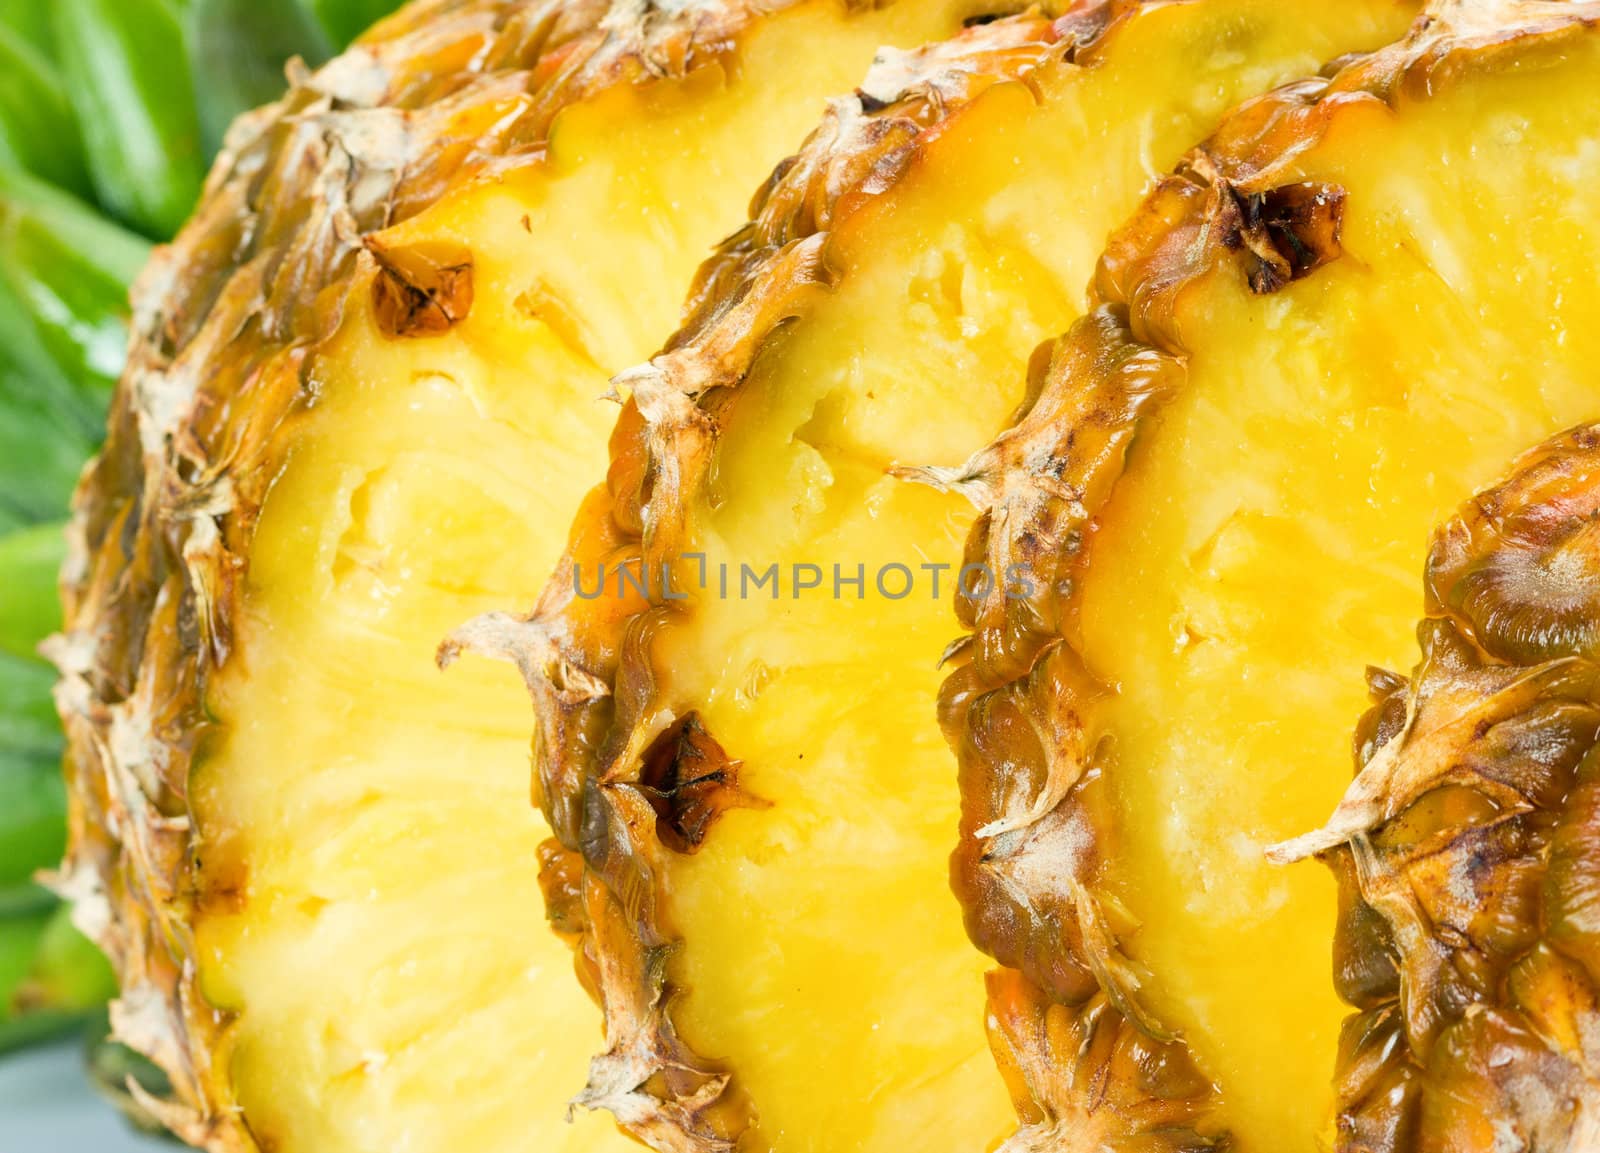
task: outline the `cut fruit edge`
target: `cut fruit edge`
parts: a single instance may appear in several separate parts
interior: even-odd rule
[[[80,481],[63,578],[66,626],[47,648],[61,675],[55,698],[69,737],[66,767],[73,797],[67,858],[52,883],[74,906],[75,923],[110,957],[123,989],[111,1012],[114,1037],[155,1061],[172,1082],[173,1098],[159,1101],[133,1086],[138,1103],[185,1141],[221,1153],[250,1153],[256,1145],[228,1076],[230,1015],[209,1005],[200,989],[193,929],[195,846],[187,793],[190,768],[208,729],[206,686],[229,661],[255,524],[293,439],[296,420],[317,402],[307,369],[340,328],[350,290],[375,260],[363,237],[416,216],[446,193],[541,159],[552,122],[560,111],[605,89],[683,76],[718,63],[751,21],[781,5],[707,1],[647,12],[596,1],[424,0],[381,24],[351,50],[312,75],[295,69],[287,97],[234,123],[207,184],[200,208],[172,246],[159,249],[135,285],[132,345],[103,450]]]
[[[1028,1122],[1007,1149],[1051,1149],[1064,1132],[1094,1134],[1107,1141],[1146,1135],[1175,1150],[1214,1148],[1218,1090],[1198,1074],[1183,1040],[1154,1016],[1140,992],[1149,975],[1124,955],[1121,938],[1093,892],[1093,875],[1116,832],[1093,785],[1105,772],[1084,716],[1109,690],[1090,674],[1074,639],[1087,531],[1110,501],[1139,428],[1185,385],[1185,349],[1173,316],[1178,298],[1218,267],[1235,267],[1256,293],[1274,292],[1339,255],[1340,188],[1304,185],[1284,173],[1353,106],[1430,98],[1461,74],[1579,34],[1600,20],[1600,5],[1588,3],[1450,0],[1433,4],[1404,41],[1349,62],[1330,76],[1291,84],[1241,107],[1153,191],[1133,219],[1111,238],[1096,275],[1091,312],[1035,358],[1028,396],[1034,398],[1018,423],[962,465],[906,469],[907,477],[966,495],[980,511],[964,559],[995,573],[1025,571],[1032,577],[1023,597],[1001,586],[955,604],[967,632],[946,654],[954,668],[941,693],[941,719],[961,766],[964,821],[951,872],[976,943],[1006,966],[990,979],[991,1030],[997,1052]],[[1281,856],[1327,848],[1362,823],[1353,815]],[[1170,1085],[1148,1079],[1151,1068],[1165,1069]],[[1365,790],[1353,802],[1361,816],[1370,808]]]
[[[644,572],[660,572],[692,535],[684,497],[704,482],[714,439],[714,423],[699,403],[711,388],[742,377],[768,336],[827,283],[826,230],[888,188],[917,154],[927,132],[999,79],[1022,75],[1053,57],[1089,48],[1131,6],[1093,4],[1079,24],[1024,16],[972,27],[949,40],[884,57],[855,96],[835,100],[801,153],[777,170],[756,199],[751,221],[702,266],[691,293],[688,319],[664,355],[614,378],[625,407],[613,437],[610,480],[587,499],[566,554],[531,616],[497,614],[470,623],[440,646],[441,664],[466,651],[517,663],[534,698],[537,791],[561,851],[583,862],[584,945],[608,1024],[608,1051],[596,1059],[581,1103],[610,1110],[665,1149],[731,1149],[755,1114],[726,1068],[691,1051],[672,1026],[665,967],[676,937],[659,910],[668,846],[656,835],[656,815],[639,779],[647,750],[678,720],[659,701],[648,651],[650,636],[669,610],[640,596],[575,599],[573,572],[626,556]]]
[[[649,648],[677,611],[645,575],[676,570],[698,536],[691,499],[706,486],[719,431],[716,414],[743,381],[770,338],[830,288],[829,234],[889,190],[956,112],[999,81],[1022,81],[1047,62],[1086,61],[1140,5],[1105,3],[1087,5],[1057,22],[1023,17],[975,27],[950,41],[881,61],[856,96],[835,101],[802,152],[776,172],[753,206],[752,219],[699,272],[686,325],[656,358],[613,379],[625,410],[614,435],[609,481],[587,499],[560,567],[531,615],[494,614],[466,625],[440,647],[442,664],[468,651],[517,664],[535,700],[537,792],[561,850],[585,866],[575,901],[585,907],[587,941],[581,949],[608,1016],[608,1051],[596,1060],[583,1102],[631,1118],[659,1117],[668,1148],[724,1149],[750,1124],[753,1109],[728,1066],[693,1052],[674,1027],[666,962],[681,941],[668,913],[666,881],[673,850],[663,838],[642,769],[654,744],[683,720],[665,701]],[[1143,1124],[1177,1132],[1208,1106],[1208,1088],[1173,1041],[1115,1040],[1121,1011],[1106,1014],[1119,1062],[1147,1065],[1165,1056],[1174,1100],[1142,1111]],[[1112,929],[1103,917],[1085,917],[1081,930],[1095,945],[1096,976],[1129,1014],[1138,1014],[1133,967],[1116,956]],[[640,577],[599,600],[577,595],[575,573],[622,567]],[[1003,1066],[1013,1059],[1003,1038],[994,1039]],[[1034,1106],[1014,1092],[1025,1119]],[[994,1005],[1005,1004],[1006,990],[995,985]],[[1100,1037],[1084,1045],[1104,1057]],[[1147,1013],[1141,1025],[1159,1031]]]
[[[80,918],[118,962],[129,985],[118,1012],[121,1035],[162,1059],[184,1104],[150,1103],[182,1135],[215,1148],[250,1148],[212,1058],[227,1022],[205,1004],[193,982],[193,946],[181,914],[190,837],[184,801],[187,762],[201,729],[204,678],[228,658],[231,609],[254,516],[273,472],[247,463],[278,459],[279,431],[305,402],[299,371],[309,347],[239,335],[253,329],[316,334],[311,349],[338,327],[337,287],[361,254],[359,222],[378,212],[405,216],[454,176],[408,152],[437,134],[399,126],[383,109],[334,110],[334,93],[354,103],[416,82],[413,98],[426,105],[426,77],[406,77],[404,60],[427,53],[404,39],[411,26],[401,20],[347,61],[300,83],[287,102],[237,128],[209,189],[209,209],[141,281],[132,384],[119,398],[111,444],[86,484],[106,498],[95,518],[80,517],[68,570],[70,630],[52,649],[65,678],[60,693],[80,800],[62,889],[80,899]],[[840,154],[875,158],[862,169],[784,173],[766,195],[770,206],[791,194],[793,203],[762,215],[773,231],[738,238],[702,279],[697,298],[706,309],[728,298],[722,278],[744,279],[752,261],[790,260],[801,294],[827,275],[817,244],[778,244],[784,228],[814,211],[839,217],[902,165],[917,130],[915,108],[970,98],[984,80],[976,70],[938,73],[921,93],[896,99],[888,114],[866,113],[879,99],[868,93],[852,125],[873,135],[870,147]],[[649,708],[649,686],[586,671],[620,668],[629,658],[553,623],[543,604],[531,622],[481,627],[463,640],[520,657],[534,685],[544,732],[578,741],[600,696],[614,683],[638,722],[625,750],[607,750],[608,764],[633,764],[670,721]],[[651,419],[657,459],[692,460],[706,431],[696,404],[709,382],[729,379],[753,336],[780,325],[794,301],[751,296],[726,313],[703,310],[691,320],[696,355],[661,359],[650,372],[621,379],[632,410]],[[625,960],[605,981],[633,1006],[642,1067],[668,1073],[671,1124],[687,1134],[715,1113],[726,1084],[715,1067],[677,1048],[661,1011],[657,959],[670,938],[646,943],[607,892],[585,896],[635,948],[608,954]],[[687,65],[692,43],[716,43],[726,29],[654,21],[638,42],[568,28],[566,8],[554,5],[543,58],[551,67],[531,124],[621,72]],[[336,173],[252,242],[270,251],[275,228],[304,232],[285,257],[232,271],[248,184],[305,165]],[[620,481],[634,503],[625,533],[641,534],[650,508],[647,556],[670,555],[673,504],[662,477],[640,471]],[[273,395],[241,416],[195,369],[228,359]],[[569,807],[550,813],[576,846],[590,776],[572,777],[572,762],[559,762],[564,778],[546,772],[546,793]],[[1401,72],[1448,63],[1455,46],[1442,17]],[[94,635],[72,631],[72,620],[149,621],[148,635]],[[1265,276],[1292,259],[1243,229],[1239,234]],[[603,867],[620,882],[648,881],[648,859],[605,857]],[[1516,4],[1548,23],[1538,33],[1555,32],[1575,5]],[[209,404],[222,413],[199,444],[181,426]],[[607,1105],[657,1110],[661,1100],[613,1099]],[[1242,169],[1230,179],[1241,189],[1270,187]],[[1128,984],[1107,964],[1103,982],[1109,993]],[[178,284],[178,271],[206,267],[210,277]],[[440,119],[459,115],[471,99],[456,94]],[[119,552],[137,524],[138,552],[128,561]],[[1030,51],[996,34],[995,52]],[[500,159],[463,160],[492,173]],[[1085,45],[1105,29],[1102,22],[1081,32]],[[1474,44],[1499,44],[1498,26]],[[614,542],[584,542],[609,557]],[[1106,932],[1085,919],[1085,939]],[[199,653],[199,668],[187,669],[186,652]],[[818,191],[849,190],[836,203]],[[172,967],[146,964],[166,952]],[[225,461],[231,481],[213,481]],[[642,644],[645,620],[628,642]],[[630,814],[653,824],[648,807]],[[257,491],[237,477],[261,477]]]
[[[1438,1147],[1477,1148],[1490,1133],[1514,1131],[1538,1149],[1590,1149],[1600,1140],[1600,1075],[1588,1026],[1600,1013],[1600,936],[1594,920],[1595,881],[1600,874],[1600,638],[1596,634],[1600,569],[1592,542],[1600,507],[1600,426],[1586,425],[1554,438],[1519,458],[1502,484],[1474,496],[1436,534],[1426,562],[1426,615],[1418,629],[1423,658],[1411,678],[1368,670],[1372,707],[1356,728],[1359,774],[1324,831],[1270,850],[1283,863],[1316,850],[1341,881],[1335,969],[1341,998],[1359,1011],[1344,1024],[1337,1084],[1340,1129],[1363,1147],[1388,1147],[1384,1137],[1416,1126]]]

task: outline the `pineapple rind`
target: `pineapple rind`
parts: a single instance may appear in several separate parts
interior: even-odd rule
[[[694,536],[685,496],[705,482],[715,425],[695,400],[714,384],[742,377],[768,336],[826,282],[825,230],[889,187],[916,155],[922,133],[1003,77],[1019,75],[1072,48],[1044,17],[1019,17],[969,29],[957,38],[889,57],[856,96],[835,100],[801,154],[778,170],[756,199],[751,221],[703,266],[691,293],[687,323],[662,357],[616,380],[629,394],[612,441],[610,481],[590,497],[576,519],[568,553],[530,618],[488,617],[460,630],[440,651],[445,662],[464,649],[514,660],[527,680],[536,713],[535,768],[547,818],[563,848],[585,860],[586,957],[606,1011],[608,1051],[595,1059],[583,1104],[609,1109],[656,1148],[685,1153],[733,1149],[752,1121],[751,1108],[726,1068],[694,1056],[677,1036],[669,1013],[666,962],[676,938],[658,909],[671,852],[656,835],[655,813],[637,785],[643,753],[674,719],[659,701],[647,644],[671,609],[638,596],[579,600],[573,595],[572,567],[640,563],[655,573]],[[1084,25],[1086,40],[1107,26],[1099,16]]]
[[[1035,359],[1029,406],[1016,425],[960,467],[918,469],[919,479],[968,494],[982,512],[968,543],[967,559],[1001,573],[1018,564],[1033,575],[1030,596],[956,600],[969,634],[951,650],[957,666],[942,691],[941,716],[961,765],[964,822],[952,870],[975,940],[1009,967],[991,983],[991,1026],[1026,1122],[1009,1149],[1093,1148],[1109,1134],[1144,1137],[1152,1148],[1194,1150],[1228,1140],[1217,1119],[1222,1103],[1210,1086],[1196,1087],[1183,1066],[1169,1086],[1136,1081],[1169,1064],[1118,1062],[1116,1047],[1101,1041],[1108,1015],[1121,1016],[1152,1046],[1172,1034],[1140,996],[1147,975],[1122,955],[1123,927],[1103,871],[1121,836],[1108,803],[1094,704],[1109,691],[1084,668],[1076,622],[1093,524],[1112,503],[1129,444],[1184,382],[1184,346],[1173,316],[1178,299],[1219,267],[1236,266],[1256,291],[1271,291],[1338,256],[1338,188],[1291,188],[1296,158],[1360,105],[1426,99],[1475,69],[1514,68],[1523,54],[1558,45],[1600,19],[1597,5],[1509,1],[1502,3],[1438,2],[1400,43],[1349,63],[1330,77],[1290,85],[1242,107],[1155,189],[1129,224],[1112,237],[1096,277],[1093,311]],[[1260,209],[1275,195],[1292,195],[1303,208],[1265,226]],[[1400,1150],[1417,1147],[1391,1134],[1390,1143],[1347,1147]],[[1380,1050],[1377,1042],[1361,1045],[1352,1060]],[[1294,243],[1283,244],[1280,225],[1294,232]]]
[[[1181,385],[1181,368],[1133,339],[1117,310],[1103,306],[1081,320],[1033,368],[1036,400],[1017,426],[959,470],[925,473],[927,483],[962,488],[982,510],[969,539],[967,562],[1022,566],[1030,574],[1032,597],[979,604],[958,599],[958,612],[975,631],[949,654],[957,666],[941,691],[941,720],[958,758],[962,801],[961,842],[952,859],[952,879],[974,941],[1006,966],[990,982],[991,1035],[1025,1122],[1007,1148],[1044,1151],[1084,1133],[1103,1143],[1141,1137],[1164,1151],[1212,1149],[1225,1140],[1207,1121],[1218,1105],[1215,1088],[1196,1068],[1185,1043],[1156,1018],[1140,996],[1145,975],[1122,954],[1115,922],[1097,892],[1118,833],[1096,757],[1099,734],[1092,726],[1094,704],[1108,691],[1094,680],[1069,640],[1044,632],[1068,619],[1059,591],[1069,589],[1084,523],[1107,500],[1141,416]],[[1052,465],[1048,483],[1030,479],[1041,462]]]
[[[1600,1013],[1600,959],[1592,910],[1600,797],[1600,669],[1593,635],[1595,558],[1587,539],[1600,508],[1600,426],[1588,425],[1554,438],[1515,461],[1507,480],[1471,498],[1436,534],[1428,558],[1421,662],[1410,679],[1374,670],[1368,674],[1374,704],[1357,729],[1358,775],[1326,828],[1273,850],[1284,863],[1319,850],[1341,880],[1335,968],[1341,997],[1360,1011],[1345,1023],[1337,1084],[1341,1149],[1488,1148],[1516,1135],[1520,1149],[1589,1149],[1600,1139],[1600,1080],[1589,1023]]]
[[[229,1083],[230,1017],[207,1003],[199,988],[194,926],[206,897],[187,797],[189,774],[206,733],[205,691],[229,659],[257,516],[292,446],[295,417],[316,403],[304,369],[340,327],[348,294],[371,263],[362,237],[414,217],[449,193],[536,159],[559,111],[611,87],[686,76],[735,49],[740,31],[783,4],[696,0],[659,10],[645,3],[592,0],[423,0],[384,22],[353,49],[314,74],[296,73],[286,98],[235,123],[194,218],[171,247],[161,250],[136,284],[130,362],[114,403],[106,447],[80,483],[64,587],[67,625],[51,650],[63,676],[56,694],[69,739],[71,842],[56,885],[75,905],[77,922],[110,956],[124,990],[112,1009],[116,1037],[153,1059],[172,1079],[173,1099],[142,1103],[186,1142],[221,1153],[247,1153],[257,1147]]]
[[[674,1054],[666,958],[679,942],[668,914],[672,855],[660,840],[638,773],[645,751],[676,718],[664,695],[651,641],[683,611],[659,596],[575,598],[573,574],[627,565],[655,574],[704,538],[694,520],[695,494],[705,487],[719,428],[718,413],[781,325],[809,310],[830,283],[829,231],[895,188],[901,174],[951,119],[997,79],[1027,81],[1030,72],[1060,58],[1090,60],[1113,26],[1145,6],[1091,3],[1055,24],[1023,18],[976,28],[949,44],[882,62],[857,97],[838,100],[801,154],[777,172],[754,206],[753,219],[701,272],[688,325],[652,363],[616,378],[627,403],[613,439],[611,477],[580,512],[565,562],[530,618],[489,617],[455,636],[443,656],[467,648],[517,661],[529,682],[540,726],[535,761],[546,815],[567,851],[584,856],[591,913],[588,958],[612,968],[607,1003],[611,1049],[597,1061],[587,1100],[623,1112],[660,1113],[659,1084],[666,1075],[684,1075],[696,1114],[677,1113],[693,1142],[671,1148],[723,1148],[739,1134],[708,1106],[706,1093],[738,1092],[737,1070],[707,1064],[686,1069]],[[1209,1102],[1209,1086],[1176,1043],[1149,1040],[1108,1002],[1088,1053],[1148,1079],[1118,1098],[1145,1126],[1188,1137],[1174,1148],[1209,1148],[1211,1140],[1187,1127]],[[1021,997],[1006,1005],[1008,1021],[1036,1008],[1045,1033],[1059,1014]],[[1137,981],[1135,970],[1108,957],[1124,978],[1105,980],[1115,996]],[[1117,1113],[1096,1131],[1109,1141],[1121,1137]],[[995,1044],[1009,1068],[1008,1040],[1000,1036]],[[1111,928],[1098,921],[1088,929],[1103,940]],[[1028,1117],[1033,1103],[1020,1091],[1018,1105]],[[627,893],[627,909],[610,896]],[[660,1074],[648,1085],[640,1072]]]

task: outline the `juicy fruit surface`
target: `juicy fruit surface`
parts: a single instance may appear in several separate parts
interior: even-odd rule
[[[1227,1123],[1245,1152],[1320,1149],[1332,1114],[1329,1078],[1342,1016],[1328,973],[1335,884],[1314,862],[1277,870],[1262,857],[1266,845],[1320,824],[1350,782],[1349,723],[1365,708],[1364,665],[1408,670],[1418,658],[1411,627],[1423,608],[1416,579],[1432,528],[1527,445],[1600,411],[1600,303],[1590,272],[1600,255],[1596,189],[1600,111],[1586,98],[1600,69],[1592,36],[1530,57],[1516,73],[1453,81],[1428,102],[1347,109],[1326,139],[1297,162],[1301,176],[1344,187],[1343,257],[1275,295],[1251,296],[1233,268],[1220,269],[1180,301],[1177,322],[1188,357],[1188,381],[1137,443],[1094,545],[1083,595],[1082,650],[1095,673],[1119,690],[1102,721],[1115,743],[1113,780],[1127,831],[1121,895],[1141,926],[1129,949],[1155,973],[1161,1014],[1180,1028],[1222,1090]]]
[[[1378,44],[1404,29],[1405,10],[1384,4],[1315,11],[1253,0],[1225,0],[1155,9],[1118,31],[1105,60],[1092,68],[1050,67],[1022,84],[997,85],[946,124],[893,193],[842,223],[829,242],[836,289],[766,347],[723,419],[713,491],[694,498],[713,589],[655,641],[653,665],[666,671],[665,699],[681,713],[693,708],[740,768],[740,786],[767,804],[727,812],[694,856],[678,858],[667,884],[672,922],[685,939],[671,979],[684,989],[672,1019],[695,1050],[727,1060],[761,1115],[755,1145],[787,1150],[975,1149],[996,1141],[1016,1124],[984,1042],[981,974],[988,964],[968,943],[949,893],[946,860],[957,811],[956,787],[932,708],[941,676],[932,657],[952,635],[950,571],[936,590],[923,565],[958,556],[972,510],[961,500],[885,476],[890,465],[958,462],[1006,424],[1032,347],[1073,319],[1106,232],[1130,210],[1149,175],[1174,161],[1231,102],[1346,51]],[[740,594],[741,565],[759,574],[776,562],[783,577],[776,602],[769,588]],[[824,587],[793,596],[792,565],[820,565]],[[913,591],[893,572],[879,590],[878,569],[898,563],[912,570]],[[833,564],[848,578],[865,566],[865,588],[833,587]],[[818,1093],[819,1070],[852,1091]],[[716,595],[716,565],[730,571],[729,594]]]
[[[393,341],[378,329],[366,284],[357,285],[344,329],[313,370],[320,396],[291,432],[295,447],[264,508],[254,542],[238,646],[207,700],[217,725],[192,781],[204,890],[198,928],[203,989],[214,1005],[235,1012],[233,1069],[238,1097],[258,1141],[271,1150],[595,1150],[634,1148],[598,1115],[567,1125],[564,1112],[602,1038],[598,1017],[571,974],[572,956],[545,925],[534,848],[548,834],[529,801],[527,697],[511,670],[470,662],[441,677],[432,664],[437,642],[473,615],[527,599],[554,566],[579,499],[601,472],[615,408],[601,401],[609,374],[646,355],[677,320],[683,286],[763,176],[813,119],[824,95],[856,82],[880,42],[914,43],[950,33],[968,11],[960,4],[903,4],[844,20],[833,3],[810,3],[765,19],[740,46],[736,71],[709,65],[682,82],[612,90],[556,119],[547,163],[448,199],[381,238],[389,250],[442,242],[472,252],[475,297],[469,316],[442,337]]]

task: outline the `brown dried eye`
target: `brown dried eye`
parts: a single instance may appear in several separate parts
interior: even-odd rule
[[[1574,656],[1600,655],[1600,531],[1595,522],[1584,518],[1553,539],[1517,544],[1502,539],[1496,549],[1477,562],[1449,591],[1449,605],[1469,623],[1480,645],[1495,656],[1520,663]]]

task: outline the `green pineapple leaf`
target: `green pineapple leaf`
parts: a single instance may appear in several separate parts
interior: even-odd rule
[[[55,46],[53,25],[49,4],[36,0],[0,0],[0,25],[18,35],[35,49],[43,59],[54,61],[55,57]]]
[[[12,531],[0,536],[0,587],[6,591],[0,599],[0,653],[27,660],[37,660],[37,647],[43,639],[61,627],[61,612],[57,590],[57,577],[65,552],[64,526],[57,522]]]
[[[126,359],[129,285],[149,258],[150,244],[104,218],[79,200],[20,173],[0,171],[0,273],[10,291],[8,303],[32,325],[38,345],[78,394],[79,405],[96,437],[103,424],[105,410]]]
[[[66,907],[0,920],[0,1053],[71,1031],[82,1030],[95,1021],[101,1005],[117,991],[110,967],[99,950],[73,927]]]
[[[191,50],[201,119],[208,151],[216,152],[228,127],[238,115],[282,97],[287,87],[284,69],[286,61],[297,56],[313,67],[325,62],[331,51],[320,26],[293,0],[194,0],[189,13]]]
[[[10,295],[8,288],[0,292],[0,412],[5,416],[0,421],[0,523],[16,525],[63,518],[80,472],[98,437],[86,427],[84,411],[75,391],[51,365],[41,369],[36,358],[25,351],[33,335],[16,309],[4,298]]]
[[[33,880],[38,870],[55,866],[60,861],[66,841],[66,791],[60,767],[56,759],[12,756],[0,750],[0,910],[37,905],[41,892]]]
[[[334,46],[341,50],[379,20],[393,12],[401,4],[395,0],[301,0],[323,29]]]
[[[174,234],[191,212],[203,185],[205,158],[186,41],[179,13],[162,0],[54,0],[56,33],[69,95],[75,104],[88,146],[89,169],[100,200],[114,215],[151,236],[164,239]]]
[[[21,33],[0,22],[0,165],[28,170],[63,187],[82,192],[90,188],[83,141],[65,85],[52,63]]]
[[[62,734],[51,696],[56,674],[47,664],[31,659],[0,652],[0,758],[8,755],[25,759],[53,759],[59,757],[62,744]]]

